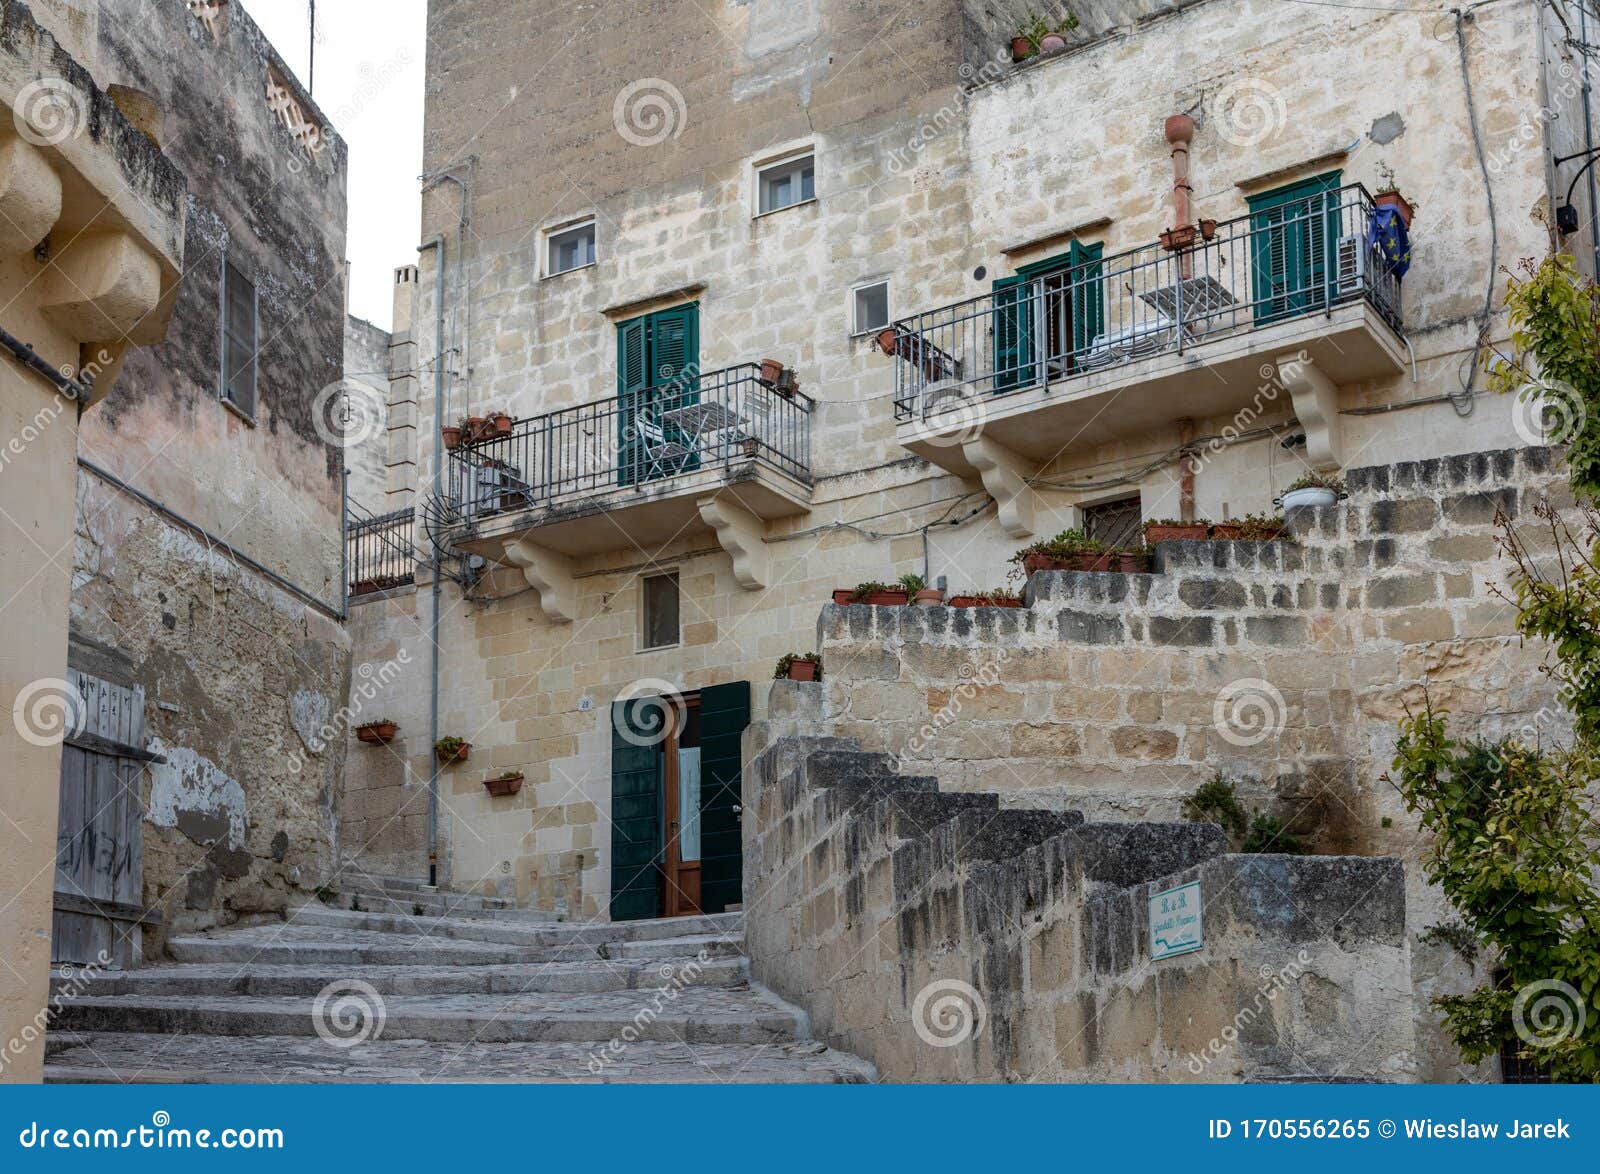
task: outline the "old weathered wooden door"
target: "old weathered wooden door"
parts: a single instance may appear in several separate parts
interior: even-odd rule
[[[144,763],[155,757],[145,750],[144,693],[140,686],[119,686],[69,668],[68,678],[82,705],[63,746],[60,788],[52,942],[52,955],[55,962],[86,964],[108,958],[114,966],[131,967],[139,961],[139,922],[144,916],[142,897],[142,817],[139,788]]]

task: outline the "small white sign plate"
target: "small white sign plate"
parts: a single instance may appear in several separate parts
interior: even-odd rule
[[[1202,907],[1200,883],[1196,881],[1152,895],[1149,901],[1150,947],[1152,960],[1159,960],[1199,950],[1203,944]]]

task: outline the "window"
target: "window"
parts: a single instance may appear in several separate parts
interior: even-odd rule
[[[596,264],[596,228],[594,220],[551,233],[548,237],[547,275],[552,276]]]
[[[1093,364],[1097,355],[1108,352],[1104,337],[1104,296],[1100,241],[1088,246],[1073,240],[1067,253],[1022,267],[1015,276],[993,280],[994,389],[999,392],[1027,387],[1044,380],[1064,378]]]
[[[889,284],[886,280],[857,287],[853,290],[852,335],[860,335],[874,333],[889,325],[890,319]]]
[[[680,643],[680,610],[679,581],[676,573],[648,576],[642,580],[643,612],[642,650],[670,647]]]
[[[221,300],[222,336],[222,398],[248,417],[254,417],[256,406],[257,370],[258,305],[256,287],[231,260],[224,259]]]
[[[767,166],[758,171],[758,213],[768,213],[815,199],[814,170],[814,155],[809,154]]]
[[[1109,547],[1136,546],[1142,544],[1142,518],[1141,499],[1136,495],[1084,507],[1082,528],[1086,537],[1103,543]]]

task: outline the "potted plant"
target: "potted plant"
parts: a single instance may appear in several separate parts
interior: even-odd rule
[[[505,797],[517,794],[523,785],[524,776],[522,772],[508,770],[491,778],[484,778],[483,785],[492,797]]]
[[[444,446],[447,450],[454,450],[459,446],[462,436],[462,429],[460,425],[441,426],[441,433]]]
[[[1169,251],[1174,251],[1191,247],[1198,234],[1197,225],[1187,224],[1168,228],[1159,235],[1160,242],[1163,248]]]
[[[941,605],[944,600],[944,593],[937,588],[930,588],[922,575],[909,573],[901,576],[898,582],[901,587],[905,588],[914,602],[921,605]]]
[[[392,719],[382,718],[356,726],[356,733],[360,742],[371,744],[387,744],[396,736],[398,725]]]
[[[486,422],[484,417],[478,416],[468,416],[463,423],[463,436],[467,443],[474,443],[486,438]]]
[[[1223,540],[1236,540],[1241,538],[1243,532],[1242,523],[1231,520],[1225,520],[1211,523],[1209,536],[1214,539]]]
[[[439,762],[446,765],[468,761],[471,745],[461,738],[453,736],[445,736],[436,741],[434,748]]]
[[[1282,516],[1271,517],[1260,514],[1250,514],[1240,521],[1241,538],[1250,541],[1269,541],[1279,539],[1282,534],[1285,524]]]
[[[488,417],[489,435],[496,437],[502,437],[509,436],[513,430],[514,422],[513,417],[503,411],[495,411]]]
[[[1033,41],[1027,35],[1019,33],[1011,38],[1011,51],[1013,61],[1018,63],[1032,56],[1035,51]]]
[[[1022,604],[1021,595],[1004,587],[954,596],[950,601],[950,606],[966,608],[985,606],[1020,608]]]
[[[1374,197],[1374,204],[1380,207],[1389,206],[1396,209],[1404,226],[1409,231],[1416,207],[1402,195],[1398,188],[1393,171],[1387,164],[1380,164],[1377,191]]]
[[[851,602],[880,606],[904,606],[909,602],[910,592],[901,586],[893,586],[875,581],[867,581],[856,586],[852,592]]]
[[[784,364],[776,359],[764,358],[759,363],[761,381],[769,385],[776,385],[782,377],[784,370]]]
[[[1116,569],[1121,573],[1148,573],[1150,565],[1150,553],[1147,549],[1130,547],[1116,549]]]
[[[886,355],[893,356],[897,354],[899,333],[894,327],[890,326],[880,330],[876,337],[876,345]]]
[[[1296,508],[1332,506],[1345,495],[1345,486],[1339,478],[1311,471],[1291,483],[1277,502],[1285,511]]]
[[[1196,519],[1192,521],[1169,519],[1147,520],[1144,526],[1145,542],[1149,545],[1170,540],[1204,540],[1208,535],[1210,523],[1208,519]]]
[[[1218,223],[1214,218],[1202,218],[1199,222],[1199,229],[1202,240],[1207,241],[1211,241],[1215,237]]]
[[[778,660],[773,679],[786,679],[794,681],[809,682],[821,680],[822,664],[820,655],[815,652],[786,654]]]
[[[1016,565],[1011,572],[1013,579],[1020,574],[1026,577],[1043,570],[1108,570],[1114,558],[1100,542],[1086,537],[1080,529],[1072,528],[1063,531],[1051,538],[1035,542],[1013,554],[1009,561]]]
[[[759,439],[752,437],[745,437],[739,442],[743,457],[755,457],[759,455],[760,443]]]

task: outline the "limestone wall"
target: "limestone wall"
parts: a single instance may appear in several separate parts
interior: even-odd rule
[[[838,739],[779,736],[744,775],[747,941],[754,977],[807,1009],[819,1038],[870,1059],[889,1080],[1227,1081],[1313,1075],[1405,1079],[1412,1063],[1401,866],[1394,860],[1226,856],[1219,829],[1207,824],[1084,823],[1076,815],[999,809],[993,795],[942,793],[934,779],[895,774],[887,756],[854,753]],[[1148,907],[1150,895],[1198,879],[1203,895],[1204,948],[1181,957],[1151,961]]]

